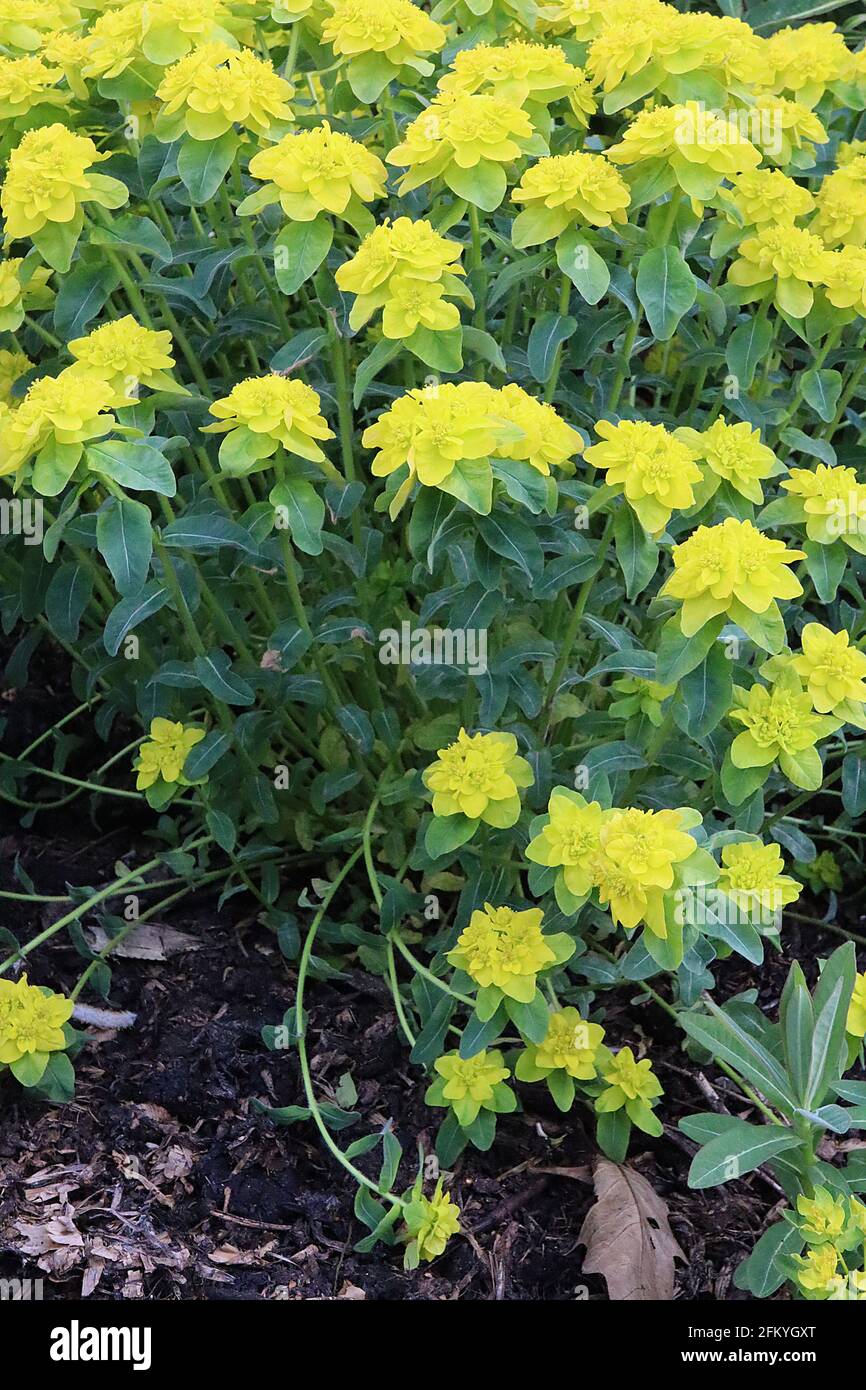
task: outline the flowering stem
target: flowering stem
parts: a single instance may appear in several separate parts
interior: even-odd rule
[[[93,907],[109,898],[118,896],[121,889],[160,864],[162,856],[158,855],[142,865],[129,871],[79,904],[71,911],[26,943],[0,963],[0,975],[4,974],[12,965],[30,954],[65,927],[88,913]],[[213,837],[209,834],[200,837],[182,848],[188,853],[204,845],[212,842]]]
[[[455,990],[421,963],[405,944],[395,930],[389,933],[389,938],[404,957],[417,973],[443,992],[466,1005],[471,1009],[475,1009],[475,1001],[469,997]]]
[[[295,1028],[303,1085],[308,1108],[327,1148],[332,1155],[358,1183],[395,1206],[402,1208],[404,1204],[401,1198],[389,1193],[380,1193],[378,1185],[357,1168],[335,1142],[323,1118],[314,1092],[306,1045],[306,1027],[303,1009],[304,992],[314,943],[319,927],[332,899],[354,865],[363,853],[363,844],[354,851],[329,886],[312,922],[305,941],[299,964],[295,1008]]]
[[[474,323],[477,328],[484,331],[486,323],[486,275],[484,267],[481,243],[481,233],[478,207],[472,203],[468,203],[468,213],[471,231],[472,253],[472,265],[476,275],[475,287],[477,294],[474,315]]]
[[[553,399],[558,385],[563,351],[563,343],[561,340],[557,345],[555,350],[554,359],[544,395],[545,400],[549,402]],[[561,317],[568,315],[572,287],[572,283],[568,275],[563,273],[561,278],[558,305],[558,312]]]
[[[541,717],[546,723],[545,733],[549,730],[551,709],[564,671],[566,667],[581,624],[584,611],[596,581],[604,565],[607,549],[614,523],[614,513],[610,513],[597,549],[598,562],[593,572],[581,585],[576,598],[567,630],[563,639],[561,649],[549,682]]]

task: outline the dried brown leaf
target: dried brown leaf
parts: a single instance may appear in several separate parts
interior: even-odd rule
[[[645,1178],[633,1168],[600,1157],[595,1164],[594,1179],[597,1201],[587,1214],[578,1239],[588,1250],[583,1266],[584,1273],[599,1273],[605,1278],[611,1301],[669,1301],[673,1298],[676,1258],[686,1259],[669,1227],[667,1206]]]

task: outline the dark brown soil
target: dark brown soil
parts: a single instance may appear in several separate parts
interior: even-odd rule
[[[504,1118],[490,1154],[467,1153],[457,1164],[453,1186],[469,1234],[419,1273],[404,1274],[399,1252],[382,1247],[360,1256],[351,1248],[364,1232],[352,1215],[353,1185],[323,1151],[311,1124],[280,1127],[254,1111],[253,1098],[272,1106],[303,1103],[296,1054],[266,1051],[259,1030],[280,1021],[294,994],[294,975],[250,900],[237,896],[218,914],[215,897],[201,896],[174,909],[169,926],[193,939],[163,962],[115,958],[110,1007],[138,1015],[131,1029],[96,1031],[77,1060],[77,1098],[64,1108],[37,1102],[8,1079],[0,1087],[0,1277],[42,1277],[47,1297],[182,1299],[570,1299],[607,1297],[601,1277],[583,1274],[579,1230],[593,1198],[590,1169],[595,1147],[579,1107],[565,1117],[524,1087],[525,1113]],[[669,1205],[672,1228],[688,1260],[678,1270],[677,1297],[694,1301],[741,1298],[731,1283],[732,1272],[776,1213],[782,1194],[762,1171],[729,1188],[690,1193],[685,1181],[693,1146],[675,1130],[680,1115],[708,1108],[702,1078],[680,1050],[680,1037],[665,1014],[651,1003],[635,1011],[622,995],[609,1011],[610,1036],[637,1045],[646,1036],[666,1091],[666,1134],[659,1142],[636,1138],[629,1159]],[[363,1117],[348,1140],[391,1120],[407,1154],[400,1177],[411,1184],[418,1142],[433,1140],[421,1073],[407,1061],[387,990],[376,979],[350,968],[342,980],[310,986],[310,1045],[317,1088],[324,1097],[350,1071]],[[64,883],[105,883],[121,851],[129,864],[149,853],[144,838],[111,811],[97,830],[87,826],[80,811],[67,823],[22,830],[15,808],[6,807],[0,886],[18,891],[10,870],[16,852],[42,892],[64,892]],[[57,711],[49,682],[6,705],[12,720],[3,748],[19,747]],[[758,982],[743,961],[730,963],[719,971],[724,995],[759,983],[762,1005],[776,1006],[788,959],[771,954]],[[71,987],[82,961],[64,935],[38,953],[32,979]],[[5,922],[25,939],[58,914],[4,901]],[[834,939],[787,937],[788,952],[810,964]],[[746,1114],[723,1076],[709,1075],[721,1101]]]

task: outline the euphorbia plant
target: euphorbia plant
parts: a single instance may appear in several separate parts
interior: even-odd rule
[[[863,1081],[842,1077],[841,1011],[862,1037],[863,984],[848,946],[830,958],[811,998],[795,966],[775,1032],[743,998],[718,1007],[712,993],[732,952],[758,971],[808,887],[837,894],[858,864],[864,835],[866,483],[858,474],[866,303],[865,57],[854,24],[763,25],[650,0],[498,0],[419,7],[406,0],[130,0],[101,11],[48,4],[22,22],[0,16],[0,149],[5,260],[0,261],[0,472],[11,490],[0,553],[0,616],[15,642],[6,681],[22,687],[39,642],[60,645],[77,703],[17,755],[0,750],[2,795],[27,818],[81,801],[130,800],[149,817],[157,852],[100,889],[70,889],[65,911],[28,941],[9,940],[3,979],[65,929],[84,961],[73,995],[110,989],[110,954],[140,920],[203,883],[249,893],[297,976],[295,1000],[268,1044],[297,1050],[299,1103],[270,1112],[279,1122],[309,1121],[357,1185],[363,1249],[402,1242],[409,1267],[442,1254],[459,1221],[446,1169],[528,1102],[591,1114],[600,1149],[622,1162],[635,1131],[657,1139],[666,1113],[651,1028],[658,1007],[715,1056],[763,1117],[754,1153],[771,1159],[797,1209],[789,1224],[810,1246],[796,1286],[814,1294],[860,1273],[851,1244],[861,1218],[849,1161],[844,1192],[814,1154],[825,1121],[859,1125]],[[337,1141],[361,1117],[316,1083],[309,1057],[311,984],[351,958],[381,976],[439,1132],[410,1174],[392,1125]],[[1,1041],[18,1082],[69,1090],[57,1027],[46,1033],[44,1071]],[[686,1121],[710,1146],[743,1127],[738,1116]],[[171,889],[137,917],[113,916],[114,898]],[[96,952],[78,924],[100,909],[107,943]],[[607,1008],[612,993],[647,1005],[639,1014]],[[67,1010],[27,994],[34,1017]],[[824,921],[846,936],[833,896]],[[19,897],[41,898],[17,866]]]

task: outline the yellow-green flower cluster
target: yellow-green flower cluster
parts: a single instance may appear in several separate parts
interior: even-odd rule
[[[660,727],[664,717],[662,709],[663,703],[676,691],[676,686],[663,684],[640,676],[626,676],[613,682],[612,689],[618,692],[618,698],[608,706],[608,714],[615,718],[629,719],[638,715],[644,715],[654,727]]]
[[[58,495],[77,466],[86,443],[105,436],[117,425],[112,410],[120,405],[132,405],[132,399],[120,398],[108,381],[101,377],[83,377],[71,366],[54,377],[41,377],[29,387],[20,405],[0,418],[0,474],[11,474],[33,459],[39,464],[39,455],[46,445],[51,456],[48,470],[42,478],[37,471],[34,481],[39,491],[50,496]]]
[[[626,128],[621,140],[606,151],[608,158],[616,164],[628,166],[654,162],[667,171],[667,187],[677,185],[699,205],[714,198],[723,179],[757,167],[761,161],[761,154],[743,133],[734,117],[720,115],[693,101],[682,104],[644,109]]]
[[[796,598],[804,591],[800,582],[788,567],[805,556],[803,551],[787,549],[784,543],[766,536],[749,521],[730,517],[716,526],[700,526],[684,541],[674,546],[672,553],[674,571],[663,586],[662,593],[681,602],[680,625],[684,636],[692,636],[712,619],[724,614],[736,622],[747,622],[750,614],[762,615],[777,612],[776,600]]]
[[[862,248],[866,242],[866,211],[863,206],[866,201],[866,155],[860,154],[822,180],[815,197],[816,214],[810,228],[830,247],[847,244]]]
[[[584,71],[569,62],[561,48],[515,39],[503,45],[478,44],[458,51],[449,70],[439,82],[439,91],[448,94],[473,94],[482,91],[523,107],[528,104],[545,107],[567,96],[571,98],[575,114],[586,116],[593,114],[596,108]]]
[[[690,447],[696,459],[707,464],[710,471],[709,486],[702,489],[702,501],[706,501],[719,484],[725,480],[738,493],[758,505],[764,501],[761,482],[784,471],[784,466],[770,448],[761,442],[760,431],[745,421],[732,424],[717,418],[709,428],[701,432],[685,427],[676,430],[676,436]]]
[[[426,1103],[432,1106],[449,1107],[462,1128],[467,1128],[475,1122],[482,1110],[498,1113],[509,1113],[516,1108],[516,1098],[505,1082],[510,1074],[499,1051],[483,1051],[468,1059],[464,1059],[455,1051],[439,1057],[433,1065],[438,1077],[428,1089],[425,1096]]]
[[[471,820],[481,820],[498,828],[507,828],[516,823],[520,813],[520,790],[533,785],[534,777],[529,763],[517,753],[517,741],[513,734],[495,732],[470,735],[462,728],[455,742],[439,750],[436,759],[423,773],[424,784],[432,793],[432,808],[435,816],[442,817],[460,814]]]
[[[766,845],[754,840],[744,840],[722,846],[718,890],[734,903],[738,920],[773,923],[782,908],[797,900],[802,890],[801,883],[784,873],[784,860],[780,849],[775,843]]]
[[[247,472],[258,465],[263,466],[281,447],[289,453],[316,463],[334,472],[318,442],[334,436],[321,414],[319,395],[313,388],[296,378],[288,378],[274,373],[261,377],[250,378],[236,384],[228,395],[211,404],[210,413],[218,418],[216,423],[203,427],[203,433],[226,433],[220,449],[220,464],[228,472]]]
[[[648,1057],[638,1061],[629,1047],[624,1047],[601,1068],[601,1076],[606,1085],[594,1102],[597,1114],[609,1114],[623,1109],[631,1122],[645,1133],[658,1138],[663,1132],[663,1126],[653,1112],[652,1105],[663,1093],[663,1089],[652,1069],[652,1063]]]
[[[625,222],[630,196],[628,186],[618,172],[603,155],[584,152],[545,157],[529,167],[512,195],[513,201],[528,204],[515,220],[512,230],[512,240],[517,247],[529,246],[557,237],[568,227],[575,224],[605,227]]]
[[[128,398],[137,396],[139,387],[176,393],[185,392],[168,373],[174,365],[171,332],[141,326],[130,314],[93,329],[88,335],[70,341],[67,348],[76,361],[69,373],[84,378],[103,380],[111,387],[116,398],[112,403],[117,406],[128,403]]]
[[[418,326],[434,331],[445,331],[459,324],[459,309],[444,296],[467,293],[456,277],[465,274],[459,262],[462,250],[460,244],[438,234],[427,220],[414,221],[402,216],[392,224],[387,218],[365,238],[354,256],[338,268],[335,279],[339,288],[356,296],[349,321],[353,330],[362,327],[377,309],[383,309],[382,329],[386,339],[408,338]]]
[[[866,700],[866,655],[852,645],[848,631],[834,632],[821,624],[812,621],[804,626],[801,636],[801,652],[792,658],[791,665],[804,684],[814,708],[820,714],[832,714],[837,718],[865,728],[863,707]]]
[[[856,976],[854,988],[846,1021],[846,1032],[854,1038],[866,1038],[866,970]]]
[[[768,224],[784,225],[792,223],[809,214],[815,206],[815,199],[809,190],[779,170],[760,168],[742,172],[732,177],[730,188],[722,188],[719,193],[719,205],[726,218],[740,226],[755,228]]]
[[[575,1091],[574,1081],[592,1081],[597,1079],[599,1068],[610,1061],[610,1054],[603,1045],[604,1029],[601,1025],[584,1020],[575,1007],[552,1010],[548,1017],[546,1036],[537,1044],[529,1043],[519,1056],[515,1068],[515,1078],[525,1082],[546,1081],[555,1102],[561,1110],[567,1111],[573,1102]]]
[[[565,909],[575,910],[594,889],[602,906],[608,906],[614,922],[631,931],[643,921],[654,935],[665,940],[668,934],[664,895],[675,886],[677,867],[692,857],[698,846],[688,830],[701,820],[691,809],[648,811],[632,808],[603,810],[597,802],[587,802],[580,793],[559,786],[551,793],[547,817],[525,851],[530,862],[557,869],[557,896]],[[560,895],[559,879],[572,901]]]
[[[703,478],[693,448],[681,438],[671,434],[663,426],[641,421],[621,421],[617,424],[601,419],[594,428],[603,442],[592,446],[584,452],[587,461],[605,472],[607,485],[621,491],[644,528],[651,533],[658,534],[664,529],[674,510],[686,510],[695,504],[694,486]]]
[[[536,400],[513,383],[499,391],[483,382],[466,381],[414,389],[403,395],[365,431],[362,440],[364,446],[378,451],[370,469],[376,477],[385,477],[408,465],[408,475],[391,502],[390,512],[394,518],[417,480],[425,487],[438,487],[460,498],[478,511],[489,510],[492,481],[491,458],[521,460],[546,477],[552,466],[565,467],[583,448],[581,437],[548,403]]]
[[[8,258],[0,262],[0,331],[15,332],[24,321],[26,313],[45,309],[51,306],[55,295],[47,283],[51,274],[50,270],[43,267],[28,267],[29,277],[22,281],[21,274],[23,262],[20,258]]]
[[[128,191],[123,183],[109,176],[93,172],[93,166],[109,157],[100,151],[89,137],[77,134],[58,123],[28,131],[11,153],[0,197],[7,241],[34,236],[49,224],[79,223],[83,205],[92,201],[105,208],[118,208],[127,201]]]
[[[734,767],[741,769],[768,768],[775,762],[793,784],[814,791],[821,785],[823,774],[821,759],[815,745],[839,727],[840,719],[815,713],[809,693],[803,690],[793,666],[789,664],[778,671],[778,678],[768,687],[756,681],[748,691],[738,686],[733,687],[735,704],[730,713],[731,719],[745,726],[733,741],[730,754]]]
[[[64,1049],[67,1043],[63,1028],[72,1015],[73,1002],[60,994],[29,984],[25,974],[16,983],[0,977],[0,1064],[8,1066],[23,1084],[29,1086],[37,1084],[44,1074],[50,1060],[50,1054]]]
[[[494,95],[456,92],[437,95],[425,110],[403,131],[403,140],[387,155],[387,163],[408,169],[399,182],[400,196],[441,177],[454,194],[489,211],[497,208],[505,193],[507,180],[504,166],[529,153],[546,153],[544,142],[534,132],[528,115],[518,104]]]
[[[250,161],[249,170],[253,177],[266,183],[266,187],[246,199],[238,210],[247,215],[277,201],[291,221],[312,221],[323,211],[351,219],[353,208],[384,196],[386,171],[378,156],[348,135],[332,130],[328,120],[310,130],[284,136],[278,143],[257,153]]]
[[[845,1257],[847,1253],[866,1245],[866,1206],[858,1198],[841,1194],[819,1185],[810,1197],[799,1193],[796,1203],[796,1215],[790,1218],[807,1246],[806,1254],[793,1257],[794,1277],[800,1292],[807,1299],[857,1301],[866,1301],[866,1272],[851,1268]]]
[[[27,115],[34,108],[64,105],[69,99],[69,93],[57,89],[57,84],[63,79],[63,72],[58,68],[49,66],[42,57],[28,56],[13,58],[0,56],[0,119],[11,120]]]
[[[468,925],[460,935],[454,948],[446,954],[449,962],[466,973],[485,994],[483,1010],[485,1017],[492,1016],[502,996],[524,1004],[530,1003],[536,994],[536,975],[549,967],[563,963],[574,952],[574,944],[565,933],[545,937],[542,931],[543,911],[535,908],[519,911],[506,906],[496,907],[484,903],[484,908],[473,912]]]
[[[788,477],[780,483],[792,500],[798,518],[805,522],[807,539],[823,545],[831,545],[840,540],[857,552],[866,554],[866,484],[860,482],[853,467],[819,464],[813,469],[791,469]]]
[[[772,223],[759,227],[754,236],[748,237],[739,245],[739,258],[733,262],[728,271],[728,280],[741,290],[740,299],[745,303],[771,297],[777,308],[795,319],[805,318],[813,306],[815,288],[824,285],[828,272],[828,250],[821,238],[810,231],[793,225]]]
[[[451,1236],[460,1232],[460,1211],[449,1194],[444,1191],[444,1179],[440,1177],[431,1198],[426,1198],[420,1190],[412,1192],[402,1211],[407,1247],[403,1263],[407,1269],[415,1269],[420,1261],[430,1261],[439,1257],[444,1251]]]
[[[195,49],[168,69],[155,95],[164,104],[154,127],[158,138],[171,142],[185,131],[196,141],[217,140],[236,125],[259,135],[267,134],[273,126],[291,120],[292,112],[288,103],[293,88],[270,65],[248,49],[238,50],[218,41]]]
[[[361,100],[375,100],[390,80],[399,75],[401,68],[408,67],[425,77],[434,71],[428,55],[440,52],[446,41],[446,30],[411,0],[327,0],[331,11],[323,22],[322,39],[332,47],[335,55],[349,59],[347,75],[355,93]]]
[[[159,781],[168,784],[183,783],[183,768],[193,747],[206,737],[204,729],[158,717],[152,720],[148,739],[141,744],[134,764],[137,773],[136,786],[137,790],[147,790]]]

